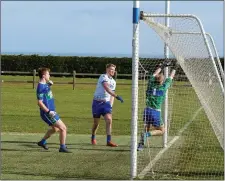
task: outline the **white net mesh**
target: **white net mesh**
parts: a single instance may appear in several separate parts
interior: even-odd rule
[[[174,81],[168,93],[169,94],[168,139],[168,145],[163,149],[162,136],[153,136],[149,138],[149,148],[147,143],[145,149],[138,153],[138,176],[142,179],[224,179],[224,172],[223,141],[224,139],[223,134],[224,128],[223,124],[224,116],[224,98],[221,81],[220,73],[216,68],[216,64],[212,61],[199,25],[196,19],[192,17],[170,17],[170,29],[164,26],[165,17],[149,18],[144,17],[144,20],[167,44],[173,54],[178,61],[181,67],[177,73]],[[164,60],[140,59],[139,66],[139,90],[138,95],[139,99],[138,108],[138,132],[139,136],[144,127],[143,120],[143,111],[145,107],[145,96],[147,84],[150,75],[155,71],[156,65]]]

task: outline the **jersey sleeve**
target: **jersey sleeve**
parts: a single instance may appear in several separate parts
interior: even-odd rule
[[[104,82],[108,82],[108,79],[106,75],[104,74],[100,76],[99,80],[102,85]]]
[[[44,91],[43,86],[39,85],[37,88],[37,93],[36,91],[37,97],[38,100],[43,100],[44,95]]]
[[[170,87],[172,83],[172,79],[171,78],[167,78],[164,83],[165,88],[166,90]]]
[[[156,78],[152,75],[151,75],[148,82],[147,90],[149,90],[152,84],[153,85],[154,85],[155,79]]]

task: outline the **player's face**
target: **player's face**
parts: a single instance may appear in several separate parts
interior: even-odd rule
[[[161,84],[163,84],[164,80],[164,75],[163,74],[159,74],[156,78],[158,83]]]
[[[163,84],[164,80],[164,75],[160,75],[158,81],[159,79],[159,83],[162,84]]]
[[[43,78],[47,81],[49,81],[50,77],[50,75],[48,71],[47,70],[43,76]]]
[[[108,69],[107,67],[107,72],[110,76],[114,76],[115,72],[115,67],[109,67]]]

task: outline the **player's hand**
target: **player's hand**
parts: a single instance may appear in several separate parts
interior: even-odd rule
[[[159,68],[163,69],[165,67],[171,66],[172,64],[172,60],[170,60],[166,59],[166,60],[158,65]]]
[[[117,94],[116,99],[119,100],[122,104],[124,101],[121,96],[118,96]]]
[[[172,60],[167,59],[162,63],[163,67],[167,67],[172,65]]]
[[[48,83],[49,86],[53,85],[53,81],[49,80]]]
[[[56,114],[56,112],[54,111],[48,111],[47,115],[48,114],[52,119]]]

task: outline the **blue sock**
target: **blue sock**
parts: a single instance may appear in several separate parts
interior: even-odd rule
[[[91,140],[95,139],[95,135],[92,135],[91,139],[93,139]]]
[[[60,144],[60,148],[66,148],[66,145],[64,144]]]
[[[111,141],[111,135],[107,135],[107,143]]]
[[[42,139],[41,142],[44,146],[46,143],[47,143],[45,139]]]
[[[146,132],[146,136],[149,137],[151,136],[151,133],[150,132]]]

